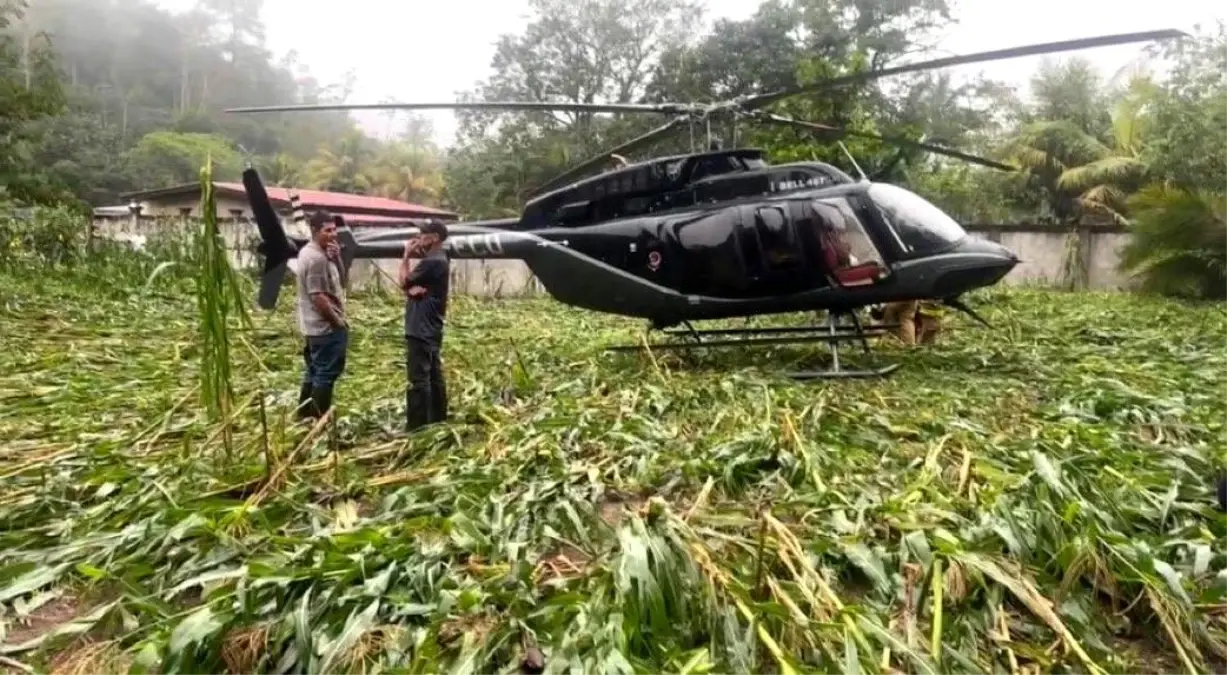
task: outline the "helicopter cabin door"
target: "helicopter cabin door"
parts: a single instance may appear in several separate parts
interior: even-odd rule
[[[748,205],[741,208],[737,240],[747,277],[754,294],[786,295],[807,290],[822,284],[822,278],[813,274],[814,267],[807,263],[807,256],[790,213],[788,203],[782,201],[777,203]]]
[[[821,254],[823,268],[835,283],[844,287],[856,287],[876,284],[890,274],[886,264],[854,208],[847,200],[841,197],[826,199],[813,199],[809,204]]]

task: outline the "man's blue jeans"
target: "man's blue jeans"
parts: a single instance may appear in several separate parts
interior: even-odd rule
[[[307,336],[303,354],[306,369],[304,374],[303,385],[315,388],[331,388],[345,370],[348,345],[348,328],[342,328],[321,336]]]

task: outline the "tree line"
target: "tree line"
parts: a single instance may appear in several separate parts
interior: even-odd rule
[[[346,101],[354,81],[321,84],[292,53],[277,60],[265,46],[260,0],[200,0],[191,12],[170,13],[145,0],[42,0],[30,8],[20,0],[0,0],[0,185],[13,201],[108,203],[124,191],[190,182],[206,156],[212,157],[219,179],[233,178],[248,158],[271,183],[380,195],[453,208],[475,218],[515,214],[531,190],[578,161],[663,123],[659,116],[460,112],[457,143],[445,152],[433,145],[430,125],[415,116],[389,140],[371,139],[344,113],[225,116],[223,108],[239,105]],[[867,173],[917,190],[964,222],[1118,222],[1135,230],[1125,263],[1149,271],[1153,286],[1177,295],[1222,295],[1227,286],[1227,230],[1223,193],[1227,178],[1227,30],[1221,22],[1186,39],[1153,47],[1132,67],[1104,81],[1085,58],[1043,59],[1025,92],[983,76],[962,83],[940,71],[899,76],[781,102],[773,110],[796,118],[940,143],[1011,162],[1024,170],[1010,174],[859,138],[844,141]],[[938,33],[955,18],[945,0],[765,0],[747,20],[718,20],[707,29],[697,0],[530,0],[531,18],[523,30],[498,39],[487,80],[457,96],[462,100],[617,102],[709,101],[795,86],[838,74],[882,68],[936,46]],[[763,147],[775,162],[814,158],[852,169],[829,137],[744,123],[712,130],[726,142]],[[691,141],[684,132],[640,152],[640,156],[685,151]]]
[[[441,156],[431,143],[431,131],[414,120],[389,141],[378,142],[365,136],[346,113],[327,112],[269,117],[223,114],[225,108],[253,103],[327,103],[347,100],[354,78],[337,83],[321,83],[292,53],[278,59],[266,48],[260,0],[201,0],[190,12],[172,13],[147,0],[0,0],[0,87],[19,94],[0,103],[0,117],[15,124],[14,133],[0,140],[0,183],[10,200],[45,203],[71,200],[96,205],[114,203],[122,192],[193,182],[206,158],[211,157],[219,180],[234,180],[249,159],[275,184],[378,194],[425,203],[439,200],[441,188]]]

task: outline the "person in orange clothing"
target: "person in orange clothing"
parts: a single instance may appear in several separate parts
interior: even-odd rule
[[[898,323],[896,335],[905,345],[932,344],[941,332],[943,312],[939,304],[928,301],[913,300],[886,304],[883,313],[883,322],[889,324]]]

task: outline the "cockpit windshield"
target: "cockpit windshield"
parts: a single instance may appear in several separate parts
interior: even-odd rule
[[[938,208],[916,194],[893,185],[878,183],[869,187],[868,195],[897,233],[900,240],[908,252],[929,253],[946,249],[966,236],[965,230],[954,220]]]

